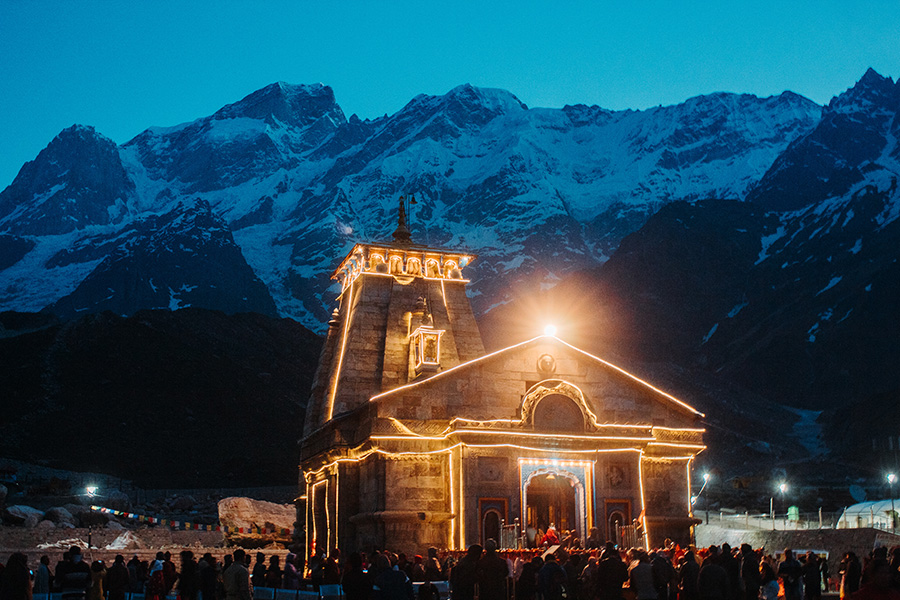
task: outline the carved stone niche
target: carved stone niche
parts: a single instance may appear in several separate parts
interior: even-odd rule
[[[509,466],[509,462],[507,458],[503,457],[487,457],[481,456],[477,460],[479,479],[483,481],[494,482],[500,482],[504,481],[506,472]]]
[[[607,485],[611,488],[616,489],[629,487],[628,475],[629,471],[627,465],[616,463],[607,465],[605,475]]]
[[[584,430],[584,416],[578,404],[571,398],[561,394],[548,394],[535,407],[533,419],[535,429],[564,432],[580,432]]]

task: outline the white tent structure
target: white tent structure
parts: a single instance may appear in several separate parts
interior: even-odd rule
[[[856,528],[874,528],[886,530],[890,530],[895,526],[900,526],[900,522],[897,518],[900,507],[900,499],[881,500],[862,502],[846,508],[838,521],[837,528],[841,529]]]

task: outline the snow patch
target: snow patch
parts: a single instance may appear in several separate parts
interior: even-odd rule
[[[716,331],[718,327],[719,323],[715,323],[717,324],[714,324],[706,335],[703,339],[701,343],[701,345],[706,343],[712,336]]]
[[[834,276],[825,287],[815,294],[817,296],[832,288],[836,285],[842,280],[842,276]]]
[[[807,410],[785,406],[787,410],[797,415],[799,419],[793,426],[792,431],[797,440],[809,453],[812,457],[821,456],[827,453],[828,449],[823,440],[822,433],[822,427],[817,421],[818,417],[822,414],[822,411]]]
[[[733,318],[745,307],[750,303],[745,301],[734,306],[727,314],[728,318]]]
[[[754,265],[758,265],[768,257],[768,252],[771,246],[779,239],[785,235],[786,229],[784,225],[781,225],[775,232],[767,236],[763,236],[761,239],[761,249]]]

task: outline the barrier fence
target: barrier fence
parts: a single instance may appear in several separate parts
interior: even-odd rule
[[[259,587],[253,588],[253,600],[297,600],[314,599],[333,600],[343,598],[342,586],[338,585],[321,585],[319,591],[309,590],[294,590]],[[56,593],[33,593],[33,600],[63,600],[63,595],[60,591]],[[442,599],[449,598],[449,583],[445,581],[432,582],[437,587]],[[145,600],[145,593],[126,593],[124,600]],[[174,594],[166,595],[165,600],[178,600],[178,596]],[[414,594],[418,594],[419,583],[413,583]],[[202,600],[202,594],[198,593],[198,600]]]

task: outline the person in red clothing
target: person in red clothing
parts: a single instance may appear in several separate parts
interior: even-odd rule
[[[878,558],[871,561],[867,566],[867,574],[866,583],[856,592],[851,596],[851,600],[900,600],[900,592],[891,587],[892,575],[889,562],[885,559]]]
[[[552,523],[541,541],[541,545],[551,546],[556,545],[560,543],[559,537],[555,527]]]

